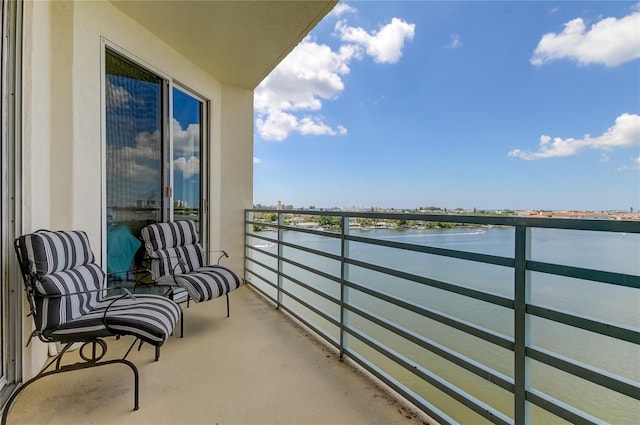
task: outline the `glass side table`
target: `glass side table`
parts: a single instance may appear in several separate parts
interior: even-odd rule
[[[167,285],[153,285],[129,283],[129,280],[124,282],[110,282],[110,284],[119,283],[118,285],[108,285],[106,297],[118,296],[125,294],[127,291],[132,294],[146,294],[157,295],[172,299],[173,297],[173,286]]]
[[[127,271],[107,274],[106,297],[122,295],[128,291],[130,294],[149,294],[162,296],[168,298],[173,299],[173,291],[174,287],[170,285],[162,285],[158,284],[154,281],[150,271],[145,269],[135,269]]]
[[[151,273],[148,269],[140,268],[132,270],[107,274],[107,290],[106,297],[122,295],[127,291],[132,294],[146,294],[159,295],[170,299],[179,304],[185,302],[189,303],[189,296],[185,289],[181,287],[168,284],[158,284],[153,278]]]

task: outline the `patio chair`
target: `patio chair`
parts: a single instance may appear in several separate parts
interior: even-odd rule
[[[96,264],[86,233],[81,231],[54,231],[41,230],[15,239],[14,245],[25,286],[26,293],[35,325],[27,346],[34,336],[46,343],[60,343],[64,345],[59,352],[36,376],[25,383],[14,392],[5,405],[2,417],[2,424],[6,423],[8,412],[17,395],[35,381],[52,374],[118,363],[126,365],[134,372],[134,411],[139,409],[139,375],[136,366],[126,358],[138,341],[138,350],[145,342],[155,347],[155,360],[159,360],[159,349],[171,334],[181,315],[181,308],[170,299],[161,296],[124,293],[120,296],[106,297],[105,272]],[[133,335],[134,340],[122,358],[103,360],[107,350],[106,337]],[[76,343],[80,343],[79,355],[83,362],[62,365],[62,356]]]
[[[229,293],[242,285],[243,281],[238,275],[226,267],[219,265],[220,259],[229,255],[224,251],[214,251],[220,253],[217,265],[205,265],[204,260],[206,254],[200,245],[195,223],[190,219],[171,222],[151,224],[142,229],[141,233],[147,256],[151,261],[151,272],[158,284],[171,284],[185,289],[188,296],[187,300],[193,300],[198,303],[211,300],[226,295],[227,317],[229,317]]]

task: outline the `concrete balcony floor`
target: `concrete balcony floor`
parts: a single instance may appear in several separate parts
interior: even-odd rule
[[[321,343],[303,327],[283,313],[246,285],[231,294],[231,317],[227,319],[224,299],[185,307],[185,336],[181,339],[175,333],[162,348],[160,362],[153,361],[153,347],[146,345],[139,351],[132,352],[128,358],[136,364],[140,373],[140,410],[133,411],[133,378],[130,369],[123,365],[113,365],[70,372],[43,378],[30,386],[18,397],[8,417],[8,424],[43,424],[48,423],[83,424],[430,424],[428,417],[405,404],[348,361],[340,361],[334,349]],[[113,358],[124,353],[130,344],[131,338],[116,339],[108,339],[109,349],[106,357]]]

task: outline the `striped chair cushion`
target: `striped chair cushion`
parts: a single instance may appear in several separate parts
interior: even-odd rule
[[[161,296],[137,294],[132,297],[110,298],[104,299],[89,313],[65,323],[57,328],[42,334],[47,337],[55,340],[66,341],[74,340],[81,341],[96,337],[103,337],[115,335],[133,335],[148,343],[157,346],[161,346],[171,334],[181,314],[180,307],[174,302]]]
[[[204,266],[204,252],[198,243],[199,239],[196,230],[195,222],[188,220],[153,224],[143,228],[141,232],[147,254],[151,260],[151,271],[158,280],[159,284],[177,285],[184,288],[191,299],[197,302],[208,301],[226,294],[238,288],[243,282],[239,276],[227,268],[220,266]]]
[[[178,273],[188,273],[198,268],[202,267],[204,254],[199,245],[189,245],[180,247],[161,249],[148,253],[151,260],[151,272],[157,277]]]
[[[145,244],[146,251],[151,260],[151,269],[156,277],[177,273],[188,273],[203,266],[204,253],[199,244],[199,239],[194,221],[189,220],[152,224],[142,229],[141,234]]]
[[[181,220],[172,222],[160,223],[151,224],[142,229],[141,233],[146,245],[147,250],[153,251],[187,245],[198,244],[199,240],[194,220]]]
[[[24,236],[21,245],[23,249],[22,257],[29,261],[29,271],[37,275],[38,277],[59,271],[71,269],[76,267],[94,262],[94,255],[91,250],[88,238],[85,232],[81,231],[48,231],[42,230],[35,233]]]
[[[161,346],[171,333],[181,314],[180,307],[170,299],[152,295],[139,295],[103,299],[105,272],[94,262],[94,258],[86,233],[79,231],[59,232],[39,231],[32,234],[22,236],[15,242],[21,267],[27,287],[33,290],[36,313],[34,318],[37,330],[46,338],[67,342],[82,342],[92,338],[119,335],[133,335],[151,344]]]
[[[26,272],[32,275],[34,286],[34,298],[36,309],[35,323],[38,330],[43,331],[53,329],[66,322],[80,317],[90,311],[98,304],[100,297],[99,290],[103,288],[105,275],[102,269],[93,262],[95,258],[90,246],[86,233],[81,231],[51,231],[41,230],[32,234],[21,236],[19,245]]]
[[[43,276],[35,282],[35,292],[34,296],[38,313],[35,318],[37,329],[43,331],[56,328],[60,325],[78,318],[90,312],[98,305],[101,295],[99,289],[103,288],[103,284],[105,277],[104,271],[95,264],[86,264],[70,270],[60,271]]]
[[[238,275],[224,266],[205,266],[187,274],[175,274],[174,277],[176,284],[186,289],[191,299],[197,302],[207,301],[225,295],[241,286],[242,282]]]

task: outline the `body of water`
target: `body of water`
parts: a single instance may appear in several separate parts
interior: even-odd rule
[[[568,312],[637,330],[640,326],[640,290],[531,272],[528,276],[529,303]],[[532,229],[530,260],[636,275],[640,275],[640,235],[543,229]],[[514,293],[514,269],[442,257],[361,243],[349,242],[349,258],[511,298]],[[640,381],[640,346],[534,317],[529,317],[529,345],[548,350],[634,381]],[[347,273],[349,281],[376,289],[485,328],[509,338],[513,337],[513,310],[350,265]],[[350,303],[385,318],[509,377],[513,376],[513,352],[356,291],[350,290],[348,296]],[[640,424],[640,406],[638,402],[529,359],[530,386],[610,423]],[[367,333],[412,361],[445,379],[507,415],[513,417],[513,395],[416,345],[389,332],[354,314],[350,314],[348,324]],[[514,229],[487,227],[434,230],[352,230],[350,234],[407,243],[509,257],[514,257]],[[351,337],[350,348],[372,359],[381,368],[395,377],[432,404],[462,423],[483,423],[482,418]],[[286,231],[284,241],[334,254],[340,254],[340,239]],[[335,276],[340,276],[340,262],[291,248],[283,248],[285,257]],[[336,283],[294,266],[285,265],[284,272],[339,299],[341,290]],[[286,281],[284,287],[339,319],[339,307]],[[534,423],[562,423],[560,419],[537,408],[532,408]],[[316,322],[338,339],[338,330],[314,314],[297,309],[304,317]],[[257,241],[262,249],[276,251],[276,246]],[[272,260],[258,254],[254,256],[267,263]]]

